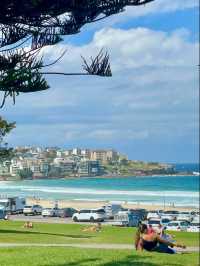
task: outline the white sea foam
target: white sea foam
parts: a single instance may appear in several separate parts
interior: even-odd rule
[[[8,191],[13,190],[27,192],[39,192],[46,193],[67,194],[72,194],[77,195],[75,194],[98,195],[115,195],[136,196],[140,196],[149,197],[147,196],[156,197],[165,197],[192,198],[196,198],[200,197],[198,192],[190,191],[158,191],[135,190],[117,190],[101,189],[79,188],[74,188],[70,187],[66,188],[60,187],[36,186],[15,186],[9,185],[7,186],[3,185],[5,186],[0,186],[0,190]]]

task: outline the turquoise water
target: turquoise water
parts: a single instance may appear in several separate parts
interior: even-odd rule
[[[113,201],[152,204],[174,204],[177,206],[198,206],[199,192],[198,193],[199,185],[199,176],[157,176],[155,177],[137,177],[115,178],[86,178],[66,179],[38,180],[32,180],[13,182],[12,181],[0,182],[0,195],[31,197],[37,197],[46,199],[85,200],[106,200]]]

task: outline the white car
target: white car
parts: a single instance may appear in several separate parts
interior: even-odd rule
[[[81,221],[88,221],[93,222],[97,221],[101,222],[105,220],[106,216],[105,210],[101,208],[102,209],[88,209],[80,210],[80,211],[73,214],[72,219],[72,220],[76,222]]]
[[[179,214],[179,212],[177,211],[166,211],[162,213],[161,218],[164,219],[165,218],[171,220],[176,220]]]
[[[194,222],[190,223],[190,224],[188,228],[187,227],[187,232],[200,232],[200,223],[198,222]]]
[[[199,215],[195,215],[194,217],[193,215],[193,219],[192,222],[195,222],[200,223],[200,216]]]
[[[193,218],[193,217],[190,212],[180,212],[177,217],[178,220],[187,221],[191,222]]]
[[[27,215],[37,215],[42,213],[42,207],[39,205],[35,205],[29,206],[31,205],[26,205],[23,210],[23,214],[26,216]]]
[[[59,210],[58,208],[46,208],[42,210],[42,216],[45,217],[54,217],[58,216]]]
[[[148,221],[147,225],[151,225],[153,229],[157,229],[160,225],[161,224],[161,220],[159,219],[152,219],[148,220]]]
[[[166,230],[175,231],[187,231],[188,225],[189,227],[189,222],[185,221],[172,221],[174,222],[170,222],[166,227]]]
[[[166,226],[171,222],[173,221],[167,218],[162,218],[160,221],[161,225],[165,227]]]
[[[152,219],[160,219],[160,213],[159,215],[158,211],[151,211],[149,212],[148,212],[147,216],[147,220]]]

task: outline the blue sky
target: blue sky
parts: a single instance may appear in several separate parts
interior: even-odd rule
[[[149,5],[138,7],[130,7],[124,12],[94,24],[85,25],[79,35],[66,37],[62,43],[52,48],[47,47],[44,51],[44,57],[46,61],[52,61],[64,48],[68,51],[64,58],[50,70],[66,71],[81,71],[81,54],[87,57],[97,54],[102,47],[110,53],[113,78],[85,77],[78,78],[70,77],[46,77],[51,87],[48,91],[38,93],[18,96],[15,107],[8,101],[6,106],[1,112],[2,116],[11,121],[16,121],[17,127],[7,139],[10,145],[32,145],[69,147],[108,148],[114,148],[127,155],[132,159],[139,160],[173,162],[198,162],[198,156],[198,50],[198,1],[162,0],[156,0]]]

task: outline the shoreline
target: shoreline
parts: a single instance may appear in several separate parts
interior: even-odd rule
[[[30,198],[31,197],[27,198],[27,204],[33,205],[34,204],[38,204],[42,206],[42,207],[49,208],[54,207],[56,203],[57,204],[59,208],[73,207],[74,208],[78,210],[82,209],[95,208],[99,208],[109,203],[111,203],[110,201],[88,200],[87,201],[81,200],[50,200],[48,199]],[[186,206],[162,205],[150,204],[136,203],[138,204],[126,202],[125,201],[121,203],[118,204],[122,205],[122,207],[126,208],[130,208],[134,209],[139,208],[143,208],[147,210],[169,210],[186,211],[190,211],[199,210],[199,208],[198,207]],[[116,201],[112,201],[116,203],[118,202]]]
[[[48,177],[37,177],[30,179],[15,179],[10,176],[9,178],[5,178],[1,176],[0,177],[0,182],[18,182],[22,181],[43,180],[56,180],[54,179],[61,180],[67,180],[71,179],[75,180],[80,178],[81,179],[92,179],[97,178],[102,179],[121,178],[140,178],[147,177],[145,178],[160,177],[181,177],[192,176],[190,177],[196,176],[200,176],[192,173],[190,173],[184,174],[186,173],[181,173],[179,174],[165,174],[147,175],[111,175],[93,176],[75,176],[57,177],[50,178]]]

